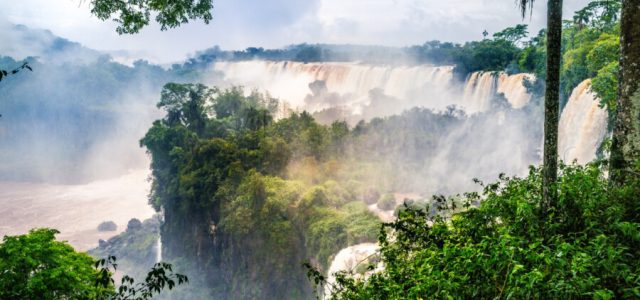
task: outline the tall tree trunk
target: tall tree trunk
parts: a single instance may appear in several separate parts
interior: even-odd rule
[[[617,101],[616,116],[613,133],[610,163],[610,180],[613,185],[623,185],[637,168],[637,164],[640,157],[640,93],[638,89],[640,78],[640,0],[625,0],[622,2],[621,31],[620,42],[621,46],[620,65],[619,96]]]
[[[543,177],[543,201],[542,205],[543,215],[545,215],[549,208],[555,206],[557,195],[557,191],[556,187],[557,177],[558,137],[559,109],[560,73],[562,28],[562,0],[548,0],[547,15],[547,55],[545,103],[544,138]]]

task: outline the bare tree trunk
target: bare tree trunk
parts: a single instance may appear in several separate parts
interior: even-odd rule
[[[543,211],[543,217],[551,207],[555,206],[557,198],[557,191],[556,187],[557,177],[558,138],[559,106],[560,74],[562,29],[562,0],[548,0],[547,15],[547,58],[545,104],[544,137],[543,180],[543,202],[541,206]]]
[[[640,93],[638,89],[640,78],[640,0],[623,0],[622,5],[621,30],[620,45],[621,43],[619,94],[616,110],[616,117],[614,125],[610,163],[610,180],[613,185],[623,185],[638,167],[637,163],[640,158]]]

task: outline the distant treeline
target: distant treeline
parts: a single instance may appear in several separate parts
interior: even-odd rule
[[[485,70],[505,70],[516,57],[521,50],[514,41],[499,37],[459,44],[447,42],[432,41],[419,45],[401,48],[395,47],[352,45],[318,44],[300,44],[288,46],[281,49],[267,49],[260,47],[250,47],[243,50],[226,51],[217,46],[197,53],[193,58],[187,60],[184,64],[171,66],[172,68],[195,69],[205,68],[215,61],[241,61],[254,59],[280,61],[294,61],[306,63],[315,62],[351,62],[355,61],[376,64],[388,64],[409,65],[422,64],[457,65],[457,73],[464,75],[474,71]]]
[[[280,49],[267,49],[256,47],[233,51],[222,50],[217,46],[198,53],[181,65],[173,65],[174,70],[196,70],[205,68],[215,61],[237,61],[259,59],[264,60],[310,62],[360,62],[378,64],[414,65],[418,64],[455,65],[454,73],[463,81],[470,73],[478,71],[505,71],[509,73],[527,72],[535,74],[536,80],[531,82],[525,82],[531,93],[541,95],[544,90],[546,51],[546,33],[544,29],[531,36],[526,24],[519,24],[490,35],[485,30],[481,40],[458,43],[444,42],[435,40],[408,47],[395,47],[323,44],[303,44],[293,45]],[[563,63],[561,69],[561,101],[563,107],[572,91],[582,80],[593,78],[592,88],[602,105],[611,111],[615,111],[615,104],[617,81],[620,25],[619,20],[620,1],[594,1],[574,13],[572,20],[566,20],[563,35]]]
[[[463,79],[470,73],[476,71],[498,71],[519,72],[518,59],[527,43],[521,41],[528,36],[527,25],[517,25],[493,34],[492,38],[487,37],[488,33],[484,32],[484,40],[461,43],[442,42],[436,40],[408,47],[396,47],[353,45],[319,44],[302,44],[292,45],[279,49],[265,49],[261,47],[250,47],[243,50],[226,51],[217,46],[197,53],[193,58],[189,59],[182,65],[175,65],[171,68],[197,69],[205,68],[215,61],[238,61],[258,59],[280,61],[294,61],[307,63],[314,62],[351,62],[355,61],[374,64],[413,65],[419,64],[456,65],[455,73]]]

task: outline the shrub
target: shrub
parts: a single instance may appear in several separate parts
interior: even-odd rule
[[[128,222],[127,227],[127,231],[131,231],[141,229],[142,227],[142,223],[139,219],[135,218],[133,218]]]
[[[112,221],[107,221],[100,223],[97,228],[97,230],[101,232],[110,231],[116,231],[117,229],[117,224]]]
[[[559,201],[546,216],[540,213],[541,169],[532,168],[527,178],[507,178],[503,176],[499,182],[485,186],[482,195],[474,193],[464,195],[466,211],[453,214],[450,218],[429,214],[429,209],[417,209],[409,207],[399,212],[399,219],[391,224],[385,224],[380,234],[381,254],[386,269],[364,280],[340,274],[332,298],[337,299],[395,299],[402,298],[419,299],[494,299],[498,298],[531,299],[587,298],[606,299],[614,298],[627,299],[640,297],[640,201],[636,201],[640,190],[640,184],[634,183],[621,188],[611,188],[599,169],[593,166],[561,166],[559,181]],[[444,197],[439,209],[446,211],[456,210],[458,200]],[[481,199],[480,207],[472,208],[471,203]]]
[[[59,233],[56,229],[32,229],[28,234],[15,236],[5,236],[0,244],[0,286],[0,299],[95,299],[111,289],[96,286],[96,271],[93,267],[94,260],[85,253],[76,252],[68,243],[55,241],[55,234]]]
[[[377,203],[377,207],[382,210],[392,210],[395,208],[396,204],[395,198],[393,194],[389,193],[382,195],[379,199]]]

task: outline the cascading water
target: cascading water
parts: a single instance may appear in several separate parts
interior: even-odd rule
[[[223,73],[226,83],[266,91],[275,97],[288,102],[295,108],[316,111],[330,107],[346,108],[351,113],[366,119],[366,113],[378,101],[388,102],[382,107],[383,115],[394,114],[416,106],[439,110],[455,105],[464,109],[468,115],[493,109],[492,102],[497,94],[503,94],[513,109],[520,109],[532,100],[524,84],[525,79],[534,80],[534,75],[525,73],[509,75],[503,72],[475,72],[470,74],[465,83],[455,83],[452,66],[378,66],[355,63],[308,63],[261,61],[257,60],[238,62],[217,62],[214,66],[214,71]],[[588,91],[589,80],[577,87],[562,115],[560,126],[560,153],[565,160],[577,159],[580,164],[593,160],[597,148],[606,133],[607,116],[605,111],[598,107],[592,93]],[[328,284],[325,288],[326,297],[330,292],[330,285],[335,282],[334,273],[343,270],[351,270],[361,261],[379,250],[376,244],[366,243],[348,247],[337,253],[328,270]],[[514,126],[513,119],[501,126]],[[374,99],[374,94],[386,96]]]
[[[356,271],[356,268],[362,264],[367,264],[370,259],[378,252],[379,246],[374,243],[362,243],[342,249],[341,251],[337,253],[330,265],[324,293],[324,298],[326,299],[330,298],[332,285],[336,283],[335,273],[342,271],[351,272]],[[376,269],[382,268],[383,267],[379,264]]]
[[[162,237],[160,233],[158,236],[156,248],[156,263],[158,263],[162,261]]]
[[[465,103],[468,103],[467,109],[473,111],[485,111],[489,109],[491,99],[494,97],[496,89],[496,83],[495,76],[490,72],[475,72],[470,74],[466,82],[464,90],[463,99],[465,99]]]
[[[525,73],[521,73],[510,75],[504,73],[500,73],[498,77],[496,92],[504,94],[506,98],[514,109],[519,109],[526,105],[531,99],[531,95],[528,93],[526,88],[523,83],[525,79],[531,81],[535,79],[534,75]]]
[[[226,79],[235,82],[251,83],[254,87],[267,90],[274,96],[291,101],[293,105],[305,104],[301,102],[309,92],[308,84],[314,81],[324,81],[331,92],[359,96],[366,95],[370,90],[378,88],[383,90],[387,95],[398,98],[406,98],[413,91],[427,84],[431,84],[446,88],[451,83],[453,67],[449,66],[434,67],[430,66],[378,66],[353,63],[313,63],[258,61],[245,61],[243,62],[219,62],[215,64],[214,69],[223,72]]]
[[[523,107],[530,101],[531,97],[523,83],[525,79],[532,80],[535,78],[533,74],[522,73],[510,75],[503,72],[474,72],[469,75],[465,84],[464,93],[464,102],[475,106],[474,111],[485,111],[489,109],[493,97],[498,93],[502,93],[514,109],[518,109]]]
[[[580,164],[584,164],[592,160],[596,157],[596,150],[607,134],[608,115],[606,109],[599,107],[599,104],[590,88],[592,80],[588,79],[578,85],[572,92],[567,104],[562,112],[559,124],[558,149],[560,158],[565,161],[569,162],[575,160]]]
[[[507,75],[503,73],[489,72],[473,72],[462,89],[454,80],[453,66],[431,66],[427,65],[409,66],[381,66],[356,63],[304,63],[287,61],[283,62],[254,60],[238,62],[217,62],[214,66],[215,71],[223,73],[225,81],[230,84],[243,86],[269,92],[272,96],[286,101],[295,108],[315,111],[334,106],[345,107],[355,114],[361,114],[364,108],[372,103],[372,92],[376,90],[387,96],[386,101],[396,101],[393,106],[400,111],[385,109],[387,113],[397,113],[409,108],[417,106],[440,110],[452,105],[464,108],[467,113],[486,111],[496,93],[503,93],[514,108],[520,108],[528,102],[530,97],[522,83],[524,78],[533,78],[530,74]],[[315,103],[310,103],[310,84],[318,81],[323,81],[327,91],[332,97],[321,99]]]
[[[158,234],[158,236],[156,248],[156,263],[160,263],[162,260],[162,232],[161,227],[163,226],[160,226]],[[161,208],[159,215],[161,225],[163,222],[164,224],[164,217],[165,213],[164,208]]]
[[[449,66],[378,66],[355,63],[313,63],[258,61],[245,61],[243,62],[219,62],[215,64],[214,69],[223,73],[225,80],[233,84],[238,84],[266,91],[277,98],[285,100],[295,107],[313,111],[329,107],[332,101],[318,101],[325,105],[311,107],[307,97],[310,93],[309,85],[314,82],[321,81],[325,83],[327,90],[335,96],[340,98],[337,104],[348,108],[353,112],[360,112],[362,108],[370,103],[370,92],[376,88],[387,96],[397,99],[416,99],[425,94],[435,96],[449,92],[453,77],[453,67]],[[438,109],[442,109],[451,104],[441,100],[444,97],[431,97],[423,102],[424,106]]]

